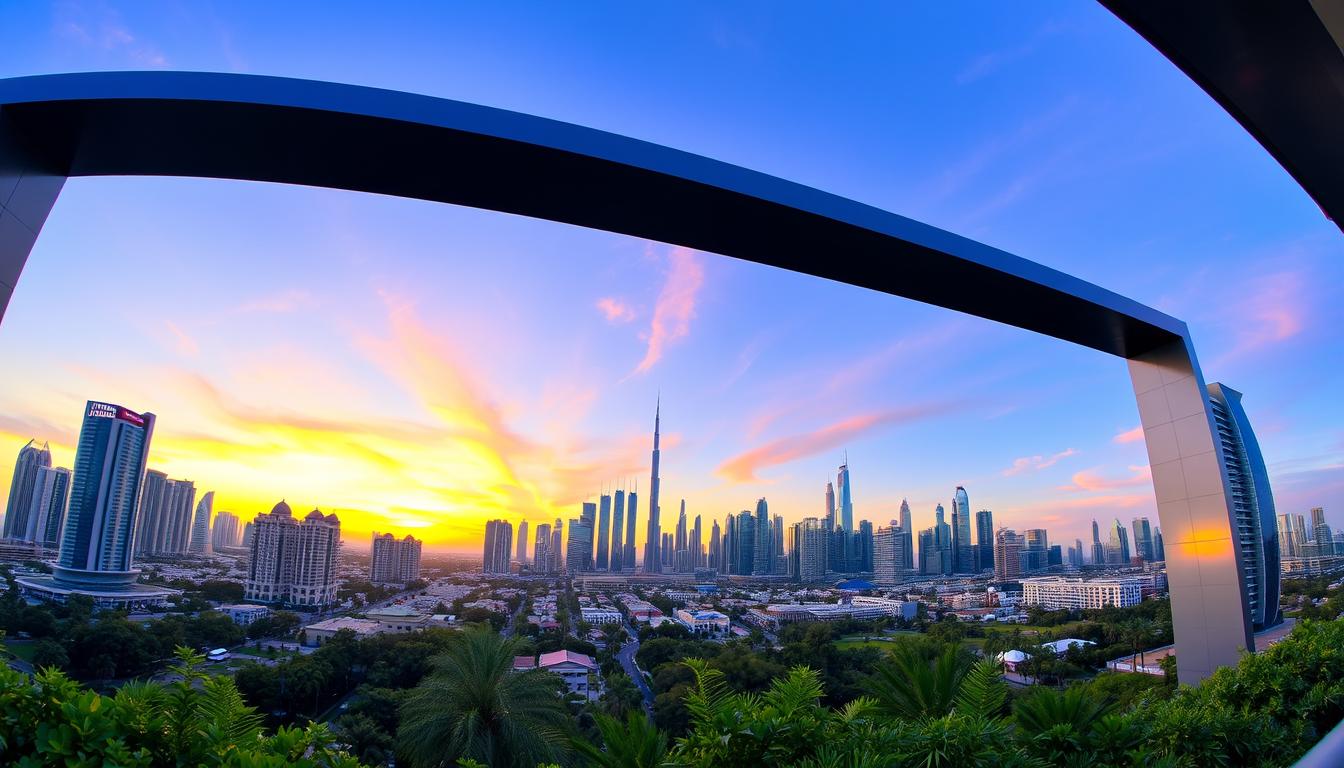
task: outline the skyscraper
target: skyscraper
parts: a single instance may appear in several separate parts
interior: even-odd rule
[[[517,531],[517,548],[515,558],[522,566],[528,562],[527,551],[529,523],[525,520],[519,523]]]
[[[837,475],[837,487],[839,498],[840,527],[847,534],[852,534],[854,530],[852,496],[849,470],[846,456],[845,463],[840,466]]]
[[[484,574],[507,574],[511,572],[510,565],[512,550],[512,525],[506,520],[498,519],[487,521],[483,549],[483,566],[482,570]]]
[[[132,551],[138,498],[145,472],[155,419],[152,413],[139,414],[117,405],[88,400],[76,452],[68,513],[62,534],[59,557],[53,575],[57,582],[76,585],[112,585],[134,582],[138,573],[132,570]]]
[[[914,562],[913,532],[911,511],[907,500],[903,498],[900,508],[898,520],[904,539],[904,556],[905,560],[902,567],[906,570],[914,570]]]
[[[600,495],[596,530],[595,535],[596,542],[595,547],[595,566],[597,571],[607,571],[609,567],[609,550],[610,541],[609,537],[611,504],[611,496],[605,493]]]
[[[659,520],[659,465],[660,397],[656,405],[654,437],[651,464],[651,480],[648,530],[644,558],[644,572],[649,573],[662,573],[662,564],[660,555],[661,531]]]
[[[771,552],[773,540],[770,529],[770,521],[767,500],[763,496],[757,502],[755,515],[752,575],[770,575],[773,570],[773,557]]]
[[[625,494],[623,489],[617,489],[613,495],[613,518],[611,539],[611,552],[609,560],[609,569],[614,572],[620,572],[624,565],[624,536],[625,514]]]
[[[404,584],[419,578],[422,542],[409,535],[398,541],[391,533],[381,534],[374,532],[372,537],[370,580],[375,583],[397,583]]]
[[[534,572],[543,573],[551,573],[555,572],[551,548],[551,540],[552,529],[550,524],[542,523],[537,526],[534,545],[532,566]]]
[[[702,543],[701,515],[696,515],[690,535],[689,547],[691,551],[691,563],[692,569],[697,568],[705,567],[705,556]]]
[[[68,507],[71,476],[71,471],[66,468],[39,467],[33,495],[25,539],[33,541],[46,548],[54,548],[59,546],[61,530]]]
[[[1049,547],[1048,540],[1048,532],[1044,529],[1027,529],[1023,538],[1019,539],[1021,546],[1022,572],[1041,570],[1047,567],[1049,563],[1048,554]]]
[[[40,469],[51,467],[51,455],[48,445],[44,442],[39,448],[35,439],[30,441],[19,451],[9,493],[3,529],[3,537],[8,538],[33,540],[26,533],[30,528],[30,512],[33,506],[33,498]]]
[[[936,537],[936,529],[931,527],[921,531],[918,536],[920,565],[919,572],[924,575],[930,575],[942,573],[941,551],[937,548]]]
[[[995,552],[994,556],[995,564],[995,580],[999,582],[1005,582],[1017,580],[1021,575],[1021,541],[1015,532],[1009,529],[1000,529],[996,535]]]
[[[811,517],[803,519],[799,525],[798,546],[798,580],[805,584],[822,580],[826,574],[827,551],[829,546],[828,535],[823,523],[816,518]]]
[[[1131,553],[1127,531],[1117,518],[1112,525],[1106,551],[1106,563],[1112,565],[1130,565]]]
[[[1209,383],[1207,387],[1210,408],[1220,440],[1216,444],[1222,455],[1230,496],[1228,500],[1234,519],[1249,617],[1253,631],[1277,624],[1281,619],[1279,604],[1281,578],[1275,509],[1267,471],[1258,443],[1241,402],[1242,394],[1219,383]]]
[[[1163,535],[1160,528],[1156,528],[1154,535],[1154,544],[1155,556],[1157,561],[1165,561],[1165,555]]]
[[[211,530],[211,547],[215,552],[225,548],[231,548],[240,546],[240,519],[231,512],[221,511],[215,515],[215,520]]]
[[[981,510],[976,513],[976,530],[978,553],[976,568],[979,571],[993,570],[995,566],[995,560],[994,533],[992,511],[988,510]]]
[[[1106,558],[1105,549],[1100,540],[1098,522],[1094,519],[1092,523],[1091,563],[1094,565],[1101,565],[1106,563]]]
[[[712,524],[707,555],[707,567],[714,570],[723,571],[724,567],[722,560],[722,543],[721,539],[722,535],[721,528],[718,521],[714,520]]]
[[[755,546],[756,542],[755,519],[750,511],[744,510],[738,513],[736,524],[736,535],[738,550],[736,554],[737,569],[735,573],[746,575],[754,573]]]
[[[550,552],[552,571],[557,572],[564,570],[566,561],[566,551],[562,545],[564,538],[564,533],[563,522],[561,518],[557,517],[552,528],[551,537],[552,535]]]
[[[690,556],[688,526],[684,499],[682,498],[675,533],[675,540],[673,546],[673,560],[674,570],[681,573],[690,572],[693,568]]]
[[[637,493],[632,491],[627,497],[626,528],[625,532],[624,551],[622,559],[622,568],[633,570],[636,564],[635,547],[637,504]]]
[[[204,554],[209,551],[210,537],[210,526],[213,509],[214,491],[208,491],[201,499],[197,505],[193,522],[188,550],[194,554]]]
[[[971,573],[977,570],[972,558],[973,550],[973,540],[971,536],[971,517],[967,491],[961,486],[957,486],[954,493],[952,519],[952,549],[954,560],[954,571],[958,573]]]
[[[835,528],[836,521],[835,518],[836,509],[834,488],[832,483],[828,481],[825,490],[825,507],[824,516],[822,522],[824,529],[829,532]]]
[[[785,525],[781,515],[773,515],[771,523],[771,545],[770,550],[772,555],[773,571],[776,575],[783,575],[787,573],[787,565],[785,557],[784,538]]]
[[[938,504],[935,509],[935,523],[934,527],[935,539],[935,544],[940,553],[939,558],[941,565],[940,573],[951,574],[954,569],[954,551],[952,547],[952,537],[951,528],[945,520],[945,511],[942,505]]]
[[[570,519],[568,544],[566,550],[566,566],[570,573],[584,572],[593,570],[593,539],[596,514],[596,505],[590,502],[583,502],[580,519]]]
[[[904,566],[905,558],[904,547],[905,535],[898,526],[878,528],[873,536],[873,571],[875,584],[886,586],[897,584],[904,580]]]
[[[1334,538],[1332,530],[1325,521],[1323,507],[1315,507],[1310,510],[1311,518],[1312,534],[1315,545],[1315,553],[1317,557],[1329,557],[1334,555]]]
[[[1146,562],[1151,562],[1155,560],[1155,554],[1150,523],[1147,517],[1132,518],[1131,528],[1133,533],[1133,547],[1136,554]]]

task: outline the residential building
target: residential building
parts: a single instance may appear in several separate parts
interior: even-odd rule
[[[694,610],[680,609],[675,612],[674,618],[680,623],[695,634],[700,635],[719,636],[727,634],[731,627],[731,620],[727,615],[713,610]]]
[[[340,545],[340,520],[335,514],[325,515],[315,508],[301,522],[295,519],[288,504],[282,500],[268,513],[254,518],[247,577],[244,586],[246,599],[259,602],[282,604],[304,607],[323,607],[336,603],[335,567]]]
[[[598,571],[605,571],[609,570],[610,537],[611,495],[602,493],[599,498],[597,525],[595,533],[595,566]]]
[[[1050,576],[1032,578],[1022,580],[1023,593],[1022,604],[1027,605],[1036,605],[1048,610],[1068,610],[1091,609],[1106,607],[1128,607],[1141,603],[1141,580],[1134,578],[1087,579]]]
[[[216,610],[228,616],[235,625],[246,627],[258,620],[270,615],[270,609],[264,606],[247,604],[220,605]]]
[[[405,584],[419,578],[422,549],[422,542],[409,534],[399,541],[390,533],[381,534],[374,532],[372,536],[370,580],[374,583],[384,583]]]
[[[551,552],[551,541],[552,529],[550,524],[542,523],[537,526],[535,541],[533,547],[533,555],[532,568],[535,573],[552,573],[556,572]]]
[[[38,447],[35,439],[29,441],[20,451],[17,457],[8,497],[3,528],[3,539],[35,540],[28,532],[36,526],[30,524],[31,512],[40,469],[51,467],[51,455],[47,442]]]
[[[994,556],[995,568],[995,580],[999,582],[1017,581],[1021,576],[1021,558],[1022,542],[1015,531],[1005,528],[999,530],[996,535]]]
[[[221,511],[215,515],[215,519],[211,532],[211,548],[216,551],[226,548],[239,547],[241,542],[240,523],[239,518],[231,512]]]
[[[188,547],[188,551],[194,554],[206,554],[210,549],[210,526],[213,509],[214,491],[209,491],[201,499],[196,508]]]
[[[571,573],[592,571],[593,538],[596,513],[596,505],[590,502],[583,502],[580,519],[570,519],[566,556],[567,569]]]
[[[976,566],[976,571],[992,571],[995,567],[995,535],[993,525],[993,515],[991,510],[981,510],[976,513],[976,531],[978,550],[978,556]]]
[[[517,549],[515,558],[520,565],[526,564],[528,561],[527,555],[528,531],[528,522],[524,520],[519,523],[517,531]]]
[[[613,515],[609,564],[609,571],[620,572],[624,566],[624,553],[625,495],[623,490],[619,489],[613,493]]]
[[[39,467],[24,535],[19,537],[45,548],[53,549],[59,546],[60,534],[68,508],[71,473],[69,469],[61,467]]]
[[[590,679],[595,678],[598,666],[590,656],[567,650],[559,650],[553,652],[541,654],[536,663],[536,668],[548,671],[561,677],[571,694],[577,694],[589,699],[596,697],[599,691],[595,685],[590,685]]]
[[[899,526],[879,527],[873,536],[873,565],[874,583],[883,586],[894,585],[904,581],[906,555],[904,548],[906,537],[904,532]]]
[[[483,549],[483,574],[511,574],[510,564],[512,551],[512,524],[505,520],[499,519],[487,521]]]

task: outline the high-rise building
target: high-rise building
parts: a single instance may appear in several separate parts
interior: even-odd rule
[[[911,511],[907,500],[903,498],[900,508],[898,520],[904,539],[904,551],[905,561],[902,567],[906,570],[914,570],[914,559],[913,532]]]
[[[1325,521],[1323,507],[1315,507],[1310,510],[1312,536],[1315,547],[1315,557],[1330,557],[1334,555],[1334,537],[1331,528]]]
[[[1129,565],[1131,557],[1127,531],[1118,519],[1115,519],[1111,528],[1108,542],[1106,546],[1106,564],[1111,565]]]
[[[139,414],[113,404],[89,401],[86,406],[74,463],[69,507],[61,538],[60,554],[53,575],[58,583],[91,586],[115,585],[134,582],[138,572],[132,570],[132,553],[138,497],[144,477],[155,419],[152,413]]]
[[[598,509],[597,526],[595,534],[595,566],[597,571],[608,571],[609,564],[610,541],[609,537],[611,504],[611,496],[605,493],[600,495]]]
[[[995,566],[994,548],[994,532],[992,510],[981,510],[976,513],[976,531],[978,551],[979,556],[976,565],[977,571],[984,571],[993,570]]]
[[[211,548],[216,551],[226,548],[239,547],[241,542],[240,521],[238,517],[230,512],[222,511],[216,514],[214,523],[211,532]]]
[[[537,526],[533,548],[533,554],[532,567],[534,572],[541,573],[555,573],[551,551],[551,541],[552,529],[550,524],[542,523]]]
[[[188,550],[194,554],[204,554],[209,551],[211,518],[213,510],[214,491],[208,491],[201,499],[197,505],[193,521]]]
[[[1163,536],[1160,528],[1156,528],[1154,534],[1154,543],[1155,557],[1157,561],[1165,561],[1165,553]]]
[[[566,550],[566,567],[571,574],[593,570],[593,540],[595,520],[597,512],[596,505],[590,502],[583,502],[581,516],[577,519],[570,519],[568,543]]]
[[[1300,545],[1294,534],[1292,515],[1285,513],[1277,515],[1277,528],[1281,558],[1292,558],[1299,557]]]
[[[824,523],[816,518],[809,517],[802,520],[798,526],[798,580],[803,583],[811,583],[825,579],[827,552],[829,547],[828,534],[824,527]]]
[[[528,563],[527,551],[529,523],[524,520],[519,523],[517,530],[517,549],[515,554],[515,558],[521,566]]]
[[[1020,568],[1023,573],[1041,570],[1049,566],[1048,552],[1049,548],[1047,531],[1043,529],[1027,529],[1021,539],[1021,563]]]
[[[861,520],[857,532],[853,538],[854,544],[854,553],[851,558],[852,568],[861,572],[869,573],[873,572],[874,542],[874,529],[871,521]]]
[[[904,580],[904,570],[905,556],[904,550],[905,534],[899,526],[879,527],[873,535],[873,565],[874,583],[885,586],[897,584]]]
[[[919,572],[924,575],[942,574],[941,550],[937,547],[936,530],[933,526],[921,531],[918,536],[920,565]]]
[[[613,518],[611,538],[611,546],[609,562],[609,569],[614,572],[620,572],[624,566],[624,536],[625,514],[625,493],[623,489],[617,489],[613,495]]]
[[[166,510],[169,522],[167,529],[165,545],[161,551],[163,554],[178,555],[188,552],[193,509],[195,505],[195,489],[193,481],[169,479],[165,485]]]
[[[507,574],[511,572],[510,564],[511,560],[513,531],[511,523],[505,520],[499,519],[487,521],[485,535],[483,551],[483,574]]]
[[[335,568],[340,545],[340,521],[336,514],[325,515],[315,508],[301,521],[296,521],[287,502],[281,501],[267,514],[258,515],[253,523],[248,571],[245,587],[245,599],[259,602],[278,603],[308,607],[322,607],[336,602]]]
[[[422,542],[409,535],[398,541],[391,533],[380,534],[374,531],[372,539],[370,580],[375,583],[394,583],[405,584],[419,578],[422,547]]]
[[[1155,560],[1155,554],[1150,523],[1147,517],[1132,518],[1131,528],[1133,533],[1133,547],[1136,554],[1146,562],[1151,562]]]
[[[637,504],[637,492],[630,492],[627,498],[626,524],[624,547],[624,553],[622,559],[622,568],[633,570],[636,565],[635,547]]]
[[[772,549],[773,539],[770,528],[771,522],[768,511],[768,503],[763,497],[758,500],[756,507],[754,535],[752,575],[770,575],[773,571],[773,558]]]
[[[691,551],[692,568],[701,568],[705,567],[705,555],[702,543],[701,515],[696,515],[691,531],[689,547]]]
[[[825,499],[824,516],[822,519],[822,523],[825,530],[830,531],[836,527],[836,501],[833,483],[827,481],[825,491]]]
[[[643,565],[645,573],[662,573],[660,550],[662,536],[659,521],[659,465],[660,397],[656,406],[655,425],[651,463],[651,482],[649,508],[649,518]]]
[[[1067,553],[1067,564],[1072,568],[1079,568],[1084,564],[1083,547],[1081,539],[1076,539],[1074,546],[1069,547]]]
[[[168,479],[165,473],[150,469],[146,471],[140,496],[134,550],[136,555],[163,552],[166,545],[168,527],[166,510],[168,502],[166,491]]]
[[[785,524],[781,515],[773,515],[771,523],[771,549],[774,565],[774,574],[784,576],[787,572],[787,562],[784,543]]]
[[[954,573],[972,573],[978,569],[972,559],[973,547],[973,540],[971,536],[971,517],[967,491],[961,486],[957,486],[954,493],[952,519],[952,552],[954,560]]]
[[[714,520],[712,523],[707,556],[707,568],[712,570],[723,571],[724,567],[722,560],[722,543],[721,539],[722,535],[721,528],[718,521]]]
[[[948,574],[953,573],[955,556],[952,546],[952,537],[951,528],[945,520],[945,511],[942,505],[938,504],[935,509],[935,523],[934,527],[935,539],[935,545],[940,551],[941,573]]]
[[[1228,499],[1235,523],[1247,613],[1254,632],[1281,622],[1279,604],[1281,579],[1275,507],[1266,466],[1248,417],[1241,402],[1242,394],[1219,383],[1209,383],[1207,387],[1209,403],[1219,440],[1217,444],[1223,459],[1228,489],[1231,493]]]
[[[565,555],[567,551],[561,546],[564,540],[563,531],[563,523],[562,519],[557,517],[552,528],[551,537],[552,535],[550,552],[552,572],[559,572],[565,570],[566,559]]]
[[[1098,522],[1094,519],[1092,523],[1091,563],[1094,565],[1101,565],[1106,563],[1106,552],[1104,546],[1100,540]]]
[[[996,535],[994,559],[995,563],[995,580],[999,582],[1015,581],[1021,577],[1021,556],[1022,542],[1015,532],[1007,528],[998,530]]]
[[[35,525],[30,524],[32,507],[39,469],[51,467],[51,455],[47,442],[38,447],[35,439],[30,441],[19,451],[10,488],[3,527],[3,537],[7,539],[17,539],[34,540],[27,532]]]
[[[738,513],[736,524],[736,537],[738,549],[736,556],[737,569],[734,573],[748,575],[754,573],[755,546],[756,542],[755,519],[750,511],[744,510]]]
[[[837,484],[840,521],[840,526],[846,534],[852,534],[854,530],[852,496],[850,477],[846,456],[845,463],[839,467],[837,477]]]
[[[28,526],[23,538],[47,548],[59,547],[61,529],[63,525],[68,507],[71,476],[71,471],[66,468],[39,467],[28,519]]]

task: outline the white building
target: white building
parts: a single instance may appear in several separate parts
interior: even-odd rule
[[[570,692],[589,698],[595,697],[599,690],[594,686],[590,686],[589,679],[597,670],[597,665],[593,659],[586,655],[566,650],[560,650],[549,653],[541,654],[536,664],[538,668],[557,674],[564,680]]]
[[[382,628],[380,632],[393,633],[407,633],[428,627],[433,619],[429,614],[421,614],[414,610],[403,606],[391,606],[386,608],[367,611],[364,618],[379,622]]]
[[[622,615],[618,610],[612,609],[583,607],[581,610],[582,620],[590,624],[597,625],[616,623],[621,623],[622,619]]]
[[[247,578],[245,582],[245,599],[261,602],[319,607],[335,604],[336,598],[335,567],[340,544],[340,522],[336,514],[326,515],[315,509],[300,522],[294,518],[288,505],[283,501],[275,506],[269,514],[258,515],[253,524]]]
[[[372,540],[370,580],[375,583],[396,583],[403,584],[420,578],[420,570],[422,542],[409,535],[399,541],[391,533],[381,534],[374,532]]]
[[[696,634],[720,635],[725,634],[729,631],[731,624],[729,617],[721,612],[710,610],[701,610],[691,611],[684,609],[676,610],[675,619]]]
[[[368,637],[381,633],[384,629],[380,622],[372,620],[347,617],[337,617],[312,624],[304,627],[304,644],[310,646],[320,646],[331,639],[338,632],[344,630],[351,630],[358,638]]]
[[[1022,604],[1039,606],[1047,610],[1069,610],[1103,608],[1108,606],[1125,607],[1140,604],[1143,586],[1138,578],[1115,578],[1089,579],[1058,577],[1041,577],[1022,580],[1023,595]]]
[[[227,615],[238,626],[248,626],[257,620],[270,615],[270,609],[264,606],[244,604],[235,604],[233,605],[222,605],[216,610]]]

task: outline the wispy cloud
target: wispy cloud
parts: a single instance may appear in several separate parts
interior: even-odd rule
[[[973,58],[958,74],[955,80],[958,85],[967,85],[997,72],[1012,63],[1030,56],[1039,46],[1042,41],[1063,31],[1064,26],[1056,23],[1048,23],[1040,29],[1025,42],[1013,47],[989,51]]]
[[[290,289],[281,292],[251,299],[233,308],[232,313],[237,314],[287,314],[310,309],[316,306],[317,302],[309,291],[301,289]]]
[[[72,3],[63,3],[55,27],[56,34],[64,40],[98,52],[120,58],[140,66],[155,68],[166,68],[169,64],[168,58],[159,47],[137,36],[124,22],[116,11],[101,5],[94,7],[78,2]]]
[[[757,473],[763,469],[784,464],[836,448],[867,433],[881,428],[911,423],[947,412],[953,407],[949,404],[930,404],[921,406],[889,410],[849,417],[812,432],[794,435],[778,439],[728,459],[717,468],[716,474],[737,484],[759,480]]]
[[[1113,491],[1119,489],[1146,485],[1151,483],[1151,470],[1148,465],[1138,466],[1131,465],[1129,469],[1132,474],[1128,477],[1120,478],[1106,478],[1099,474],[1095,468],[1078,472],[1072,476],[1072,484],[1060,486],[1058,490],[1081,492],[1090,492]]]
[[[694,250],[675,246],[668,254],[669,269],[656,304],[649,329],[644,337],[647,345],[645,355],[630,375],[647,373],[662,357],[668,345],[686,336],[690,329],[690,323],[694,316],[698,294],[704,282],[704,267]]]
[[[596,306],[608,322],[616,324],[621,324],[633,321],[636,316],[634,309],[627,303],[619,299],[611,297],[603,297],[596,302]]]
[[[1219,367],[1296,336],[1305,328],[1310,307],[1307,296],[1304,273],[1297,271],[1283,271],[1260,277],[1236,288],[1241,295],[1235,303],[1235,312],[1226,316],[1236,330],[1234,345],[1215,360],[1212,365]]]
[[[1112,443],[1125,444],[1140,441],[1144,439],[1144,434],[1141,424],[1129,429],[1116,434],[1112,439]]]
[[[194,358],[199,356],[199,344],[192,337],[171,321],[165,320],[164,325],[170,334],[176,351],[182,356]]]
[[[1034,472],[1054,466],[1061,460],[1079,454],[1075,448],[1069,448],[1061,452],[1048,456],[1037,455],[1017,458],[1010,467],[1003,470],[1001,474],[1005,476],[1014,476],[1030,472]]]

